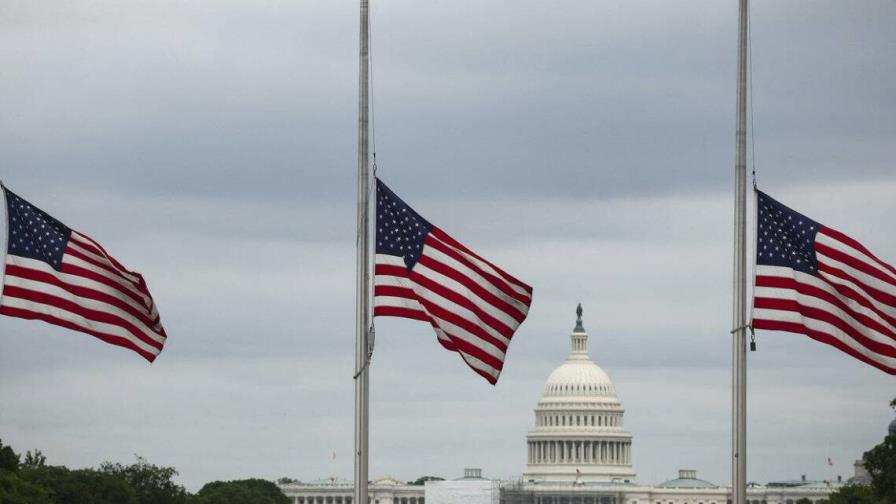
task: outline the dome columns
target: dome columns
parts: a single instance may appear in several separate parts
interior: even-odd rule
[[[556,464],[613,465],[626,466],[631,465],[631,441],[595,440],[545,440],[543,441],[528,441],[529,451],[528,464],[533,465]]]

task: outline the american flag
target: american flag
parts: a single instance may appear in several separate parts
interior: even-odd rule
[[[446,349],[457,352],[470,367],[492,384],[496,383],[502,369],[508,346],[516,330],[525,319],[531,302],[532,288],[508,274],[468,249],[414,211],[381,181],[376,179],[376,244],[374,302],[374,315],[402,317],[430,322],[439,342]]]
[[[827,227],[785,206],[762,192],[757,191],[758,217],[754,301],[752,326],[757,329],[780,330],[799,333],[832,346],[864,362],[891,374],[896,374],[896,269],[876,257],[861,244],[840,232]]]
[[[131,349],[152,362],[163,348],[166,338],[155,304],[141,275],[128,270],[112,257],[94,240],[83,234],[73,230],[4,187],[7,214],[8,234],[2,295],[0,299],[0,314],[27,319],[39,320],[92,335],[108,343]]]

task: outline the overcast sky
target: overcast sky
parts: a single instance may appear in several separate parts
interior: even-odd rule
[[[145,274],[170,339],[153,366],[128,351],[58,327],[6,317],[0,318],[0,438],[18,450],[41,449],[51,462],[79,468],[143,455],[153,463],[178,467],[181,482],[193,491],[209,480],[289,476],[303,480],[352,476],[354,243],[357,95],[357,2],[345,0],[242,1],[1,0],[0,10],[0,178],[16,192],[69,225],[96,238],[124,264]],[[656,484],[692,467],[704,478],[725,485],[730,479],[730,298],[737,8],[735,0],[571,2],[454,0],[427,2],[374,0],[372,41],[377,159],[380,176],[423,216],[536,288],[530,315],[514,338],[499,384],[493,388],[437,343],[428,325],[399,319],[377,320],[377,350],[371,369],[371,477],[461,476],[464,466],[481,467],[487,477],[516,477],[525,469],[526,437],[545,379],[567,356],[576,303],[583,302],[592,358],[613,378],[634,437],[634,465],[640,482]],[[895,200],[896,79],[896,2],[755,0],[752,9],[754,159],[762,189],[812,218],[854,236],[882,257],[896,262]],[[760,331],[758,352],[749,354],[749,480],[851,477],[853,460],[882,439],[893,413],[886,405],[896,394],[896,379],[803,336]]]

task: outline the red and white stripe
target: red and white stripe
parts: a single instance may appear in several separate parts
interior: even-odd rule
[[[166,338],[156,306],[141,275],[128,270],[112,257],[95,240],[73,230],[63,256],[59,272],[43,261],[7,254],[6,258],[3,290],[0,299],[0,314],[28,319],[39,320],[89,334],[109,343],[131,349],[152,362],[163,348]]]
[[[401,257],[377,253],[375,261],[375,278],[374,315],[403,317],[430,322],[442,347],[458,353],[471,368],[491,383],[496,383],[502,369],[508,346],[517,328],[526,319],[532,296],[532,288],[516,279],[471,251],[434,226],[425,239],[422,254],[412,270],[408,271]]]
[[[756,266],[753,318],[752,327],[760,329],[782,330],[804,334],[814,339],[828,344],[890,374],[896,374],[896,270],[876,257],[859,243],[837,231],[822,227],[817,234],[814,245],[818,263],[818,277],[785,267],[761,265]]]

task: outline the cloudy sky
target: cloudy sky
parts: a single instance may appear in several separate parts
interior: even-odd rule
[[[142,457],[180,469],[180,481],[193,491],[209,480],[289,476],[303,480],[352,474],[354,241],[357,95],[357,2],[344,0],[56,1],[1,0],[0,14],[0,178],[16,192],[104,244],[112,254],[147,277],[170,338],[153,366],[126,350],[48,324],[0,318],[0,439],[21,451],[38,447],[55,463],[78,467]],[[576,302],[583,302],[592,356],[614,379],[634,441],[634,467],[643,483],[661,482],[686,467],[719,484],[730,481],[730,300],[736,23],[736,1],[374,1],[372,38],[377,159],[381,176],[424,216],[536,288],[530,316],[515,337],[500,383],[493,388],[438,345],[429,327],[412,321],[379,319],[371,382],[371,477],[460,476],[464,466],[482,467],[488,477],[513,477],[523,472],[526,434],[545,378],[566,357]],[[755,0],[752,12],[754,153],[761,188],[815,219],[853,235],[883,257],[896,261],[894,144],[896,131],[894,2]],[[896,394],[894,378],[804,337],[763,331],[749,360],[749,480],[850,477],[852,462],[882,438],[893,413],[886,405]]]

